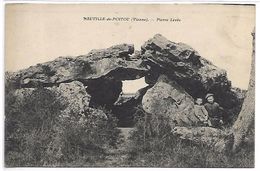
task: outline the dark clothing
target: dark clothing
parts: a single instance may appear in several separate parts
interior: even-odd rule
[[[209,120],[211,121],[213,127],[219,127],[221,126],[220,121],[221,120],[223,119],[223,108],[219,106],[219,104],[215,102],[213,103],[208,103],[208,102],[204,104],[205,107],[207,111],[209,116]]]
[[[221,128],[222,124],[220,123],[220,119],[216,118],[209,118],[210,121],[212,125],[212,127],[217,128]]]
[[[214,118],[222,119],[223,108],[219,106],[219,104],[215,102],[213,103],[205,103],[204,105],[208,113],[209,117]]]

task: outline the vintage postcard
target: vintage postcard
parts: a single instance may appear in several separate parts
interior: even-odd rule
[[[255,151],[254,147],[255,137],[254,117],[255,113],[255,43],[255,4],[32,4],[28,3],[18,4],[5,4],[5,125],[4,152],[5,167],[154,167],[187,168],[252,168],[255,164]]]

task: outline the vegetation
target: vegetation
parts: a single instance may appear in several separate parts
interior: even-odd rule
[[[17,96],[15,90],[12,85],[12,82],[7,79],[6,83],[5,108],[5,163],[6,167],[28,166],[88,166],[104,158],[106,154],[106,150],[109,148],[115,147],[119,141],[119,131],[116,127],[116,119],[108,112],[106,112],[106,116],[101,110],[86,110],[83,116],[71,114],[69,118],[64,113],[64,109],[66,108],[66,104],[61,104],[54,93],[47,89],[43,88],[38,88],[33,90],[29,93],[22,96]]]
[[[85,166],[125,166],[168,167],[254,167],[254,142],[250,141],[246,144],[242,145],[240,151],[236,153],[218,153],[207,147],[202,145],[196,145],[189,142],[178,139],[171,134],[171,129],[174,123],[169,123],[170,119],[165,116],[159,116],[149,115],[139,106],[135,115],[135,123],[134,130],[128,140],[121,152],[111,157],[110,153],[111,149],[117,149],[121,141],[120,132],[117,128],[117,120],[112,116],[111,112],[104,109],[86,109],[84,115],[80,115],[72,113],[69,116],[63,112],[67,105],[65,102],[61,104],[56,95],[48,89],[40,87],[30,91],[32,92],[21,96],[16,96],[17,81],[13,80],[10,75],[7,75],[5,87],[5,167],[29,166]],[[108,161],[109,155],[115,162]],[[252,131],[252,137],[254,137],[254,131]]]
[[[248,142],[252,144],[244,145],[238,153],[219,153],[214,151],[210,148],[202,145],[195,145],[190,142],[181,140],[175,137],[171,134],[169,134],[171,127],[169,122],[169,118],[161,116],[148,116],[151,119],[147,119],[147,115],[144,111],[140,109],[136,117],[138,122],[137,122],[135,131],[133,132],[131,137],[132,143],[129,148],[129,157],[127,163],[129,165],[135,166],[156,167],[179,167],[183,168],[198,167],[230,167],[234,168],[241,167],[254,167],[254,142]]]

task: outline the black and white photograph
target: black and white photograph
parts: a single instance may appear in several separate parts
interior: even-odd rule
[[[255,4],[118,4],[54,4],[12,3],[5,4],[4,71],[4,168],[23,167],[59,167],[86,168],[100,167],[104,168],[125,167],[170,168],[255,168],[255,16]]]

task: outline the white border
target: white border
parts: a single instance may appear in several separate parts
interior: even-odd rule
[[[219,3],[224,4],[249,4],[256,3],[256,21],[258,21],[260,17],[260,11],[259,13],[260,5],[260,1],[255,1],[249,0],[245,1],[237,1],[233,0],[225,1],[218,1],[214,0],[208,1],[203,0],[199,1],[175,0],[176,1],[168,0],[162,2],[158,0],[151,1],[139,0],[131,0],[133,1],[125,0],[120,0],[122,1],[114,0],[107,1],[101,0],[92,1],[86,0],[70,0],[66,1],[58,0],[45,0],[47,1],[34,0],[28,1],[30,0],[6,0],[4,1],[0,0],[0,11],[1,15],[0,20],[0,38],[2,38],[0,42],[1,43],[0,54],[1,54],[0,59],[0,91],[1,95],[0,102],[0,118],[1,122],[0,133],[1,140],[0,151],[1,151],[0,158],[0,170],[15,170],[19,171],[36,170],[67,170],[71,171],[75,169],[75,168],[8,168],[4,168],[4,150],[3,152],[4,146],[4,5],[8,3],[36,3],[48,4],[46,3],[53,4],[73,4],[78,3],[82,4],[91,3],[108,3],[112,4],[116,3],[143,4],[152,4],[150,3],[156,4],[160,3],[161,4],[192,4],[190,3],[196,4],[200,3],[209,4]],[[259,138],[259,127],[260,123],[259,119],[260,107],[258,101],[260,90],[256,88],[256,99],[255,104],[256,102],[255,127],[256,133],[255,142],[256,146],[255,151],[256,152],[255,159],[255,169],[242,169],[245,170],[260,170],[260,163],[256,161],[260,161],[260,157],[259,155],[260,149],[258,145],[260,143]],[[256,86],[259,84],[259,65],[260,67],[259,60],[257,58],[260,54],[259,49],[260,43],[259,30],[260,26],[259,22],[256,22]],[[121,169],[126,170],[137,169],[138,171],[150,169],[154,171],[159,169],[157,168],[76,168],[80,170],[85,169],[89,170],[90,169],[101,170],[105,169],[110,171],[115,170]],[[165,168],[165,170],[173,169],[175,170],[179,170],[182,168]],[[192,170],[200,170],[201,168],[195,169],[197,168],[192,168]],[[231,170],[226,168],[220,170]],[[191,170],[185,168],[184,170]]]
[[[52,3],[62,4],[66,4],[85,3],[104,3],[109,4],[113,3],[134,4],[132,3],[139,4],[189,4],[194,3],[194,4],[198,3],[213,4],[217,3],[222,4],[254,4],[260,2],[260,0],[240,0],[242,1],[230,0],[226,1],[226,0],[183,0],[162,0],[164,1],[156,0],[66,0],[68,1],[64,0],[3,0],[4,3],[43,3],[43,4],[47,3],[54,4]]]

